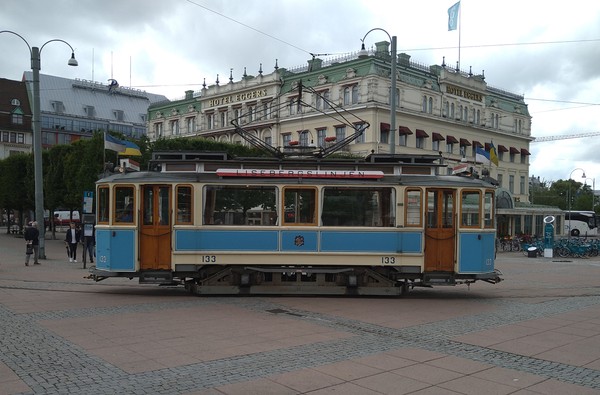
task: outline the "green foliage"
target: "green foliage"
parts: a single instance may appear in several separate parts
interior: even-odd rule
[[[563,210],[592,210],[593,192],[590,186],[572,179],[567,180],[559,180],[552,183],[549,187],[543,184],[530,187],[530,193],[532,202],[536,204],[555,206]]]

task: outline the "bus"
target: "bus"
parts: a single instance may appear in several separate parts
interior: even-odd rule
[[[598,222],[597,214],[593,211],[584,211],[572,210],[564,212],[564,225],[565,233],[575,237],[582,236],[598,236]]]

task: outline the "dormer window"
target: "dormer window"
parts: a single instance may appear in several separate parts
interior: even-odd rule
[[[95,107],[90,105],[85,105],[84,108],[85,115],[90,118],[96,117],[95,116]]]
[[[60,114],[64,113],[65,109],[64,104],[62,101],[54,101],[51,103],[54,111],[55,112],[59,114]]]
[[[123,121],[124,119],[124,112],[121,110],[113,110],[113,115],[115,119],[115,120],[119,121]]]

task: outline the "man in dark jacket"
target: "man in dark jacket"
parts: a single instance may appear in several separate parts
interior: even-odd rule
[[[32,253],[29,253],[30,249],[27,249],[25,264],[27,267],[29,264],[30,256],[33,255],[34,257],[34,264],[37,265],[39,264],[38,260],[39,250],[39,231],[37,227],[37,222],[34,221],[29,223],[24,232],[24,238],[26,241],[27,245],[31,245],[32,249]]]

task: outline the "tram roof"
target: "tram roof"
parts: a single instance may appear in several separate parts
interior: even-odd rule
[[[359,185],[367,182],[391,185],[474,186],[493,185],[485,180],[459,175],[438,175],[438,169],[447,166],[440,155],[371,154],[363,158],[304,158],[288,157],[284,158],[256,157],[234,158],[223,152],[162,151],[154,152],[147,171],[115,173],[106,175],[97,183],[110,182],[155,183],[216,181],[225,180],[229,183],[248,183],[251,178],[253,183],[269,184],[280,183],[284,179],[289,183],[305,183],[344,185]],[[310,177],[310,181],[303,180]]]

